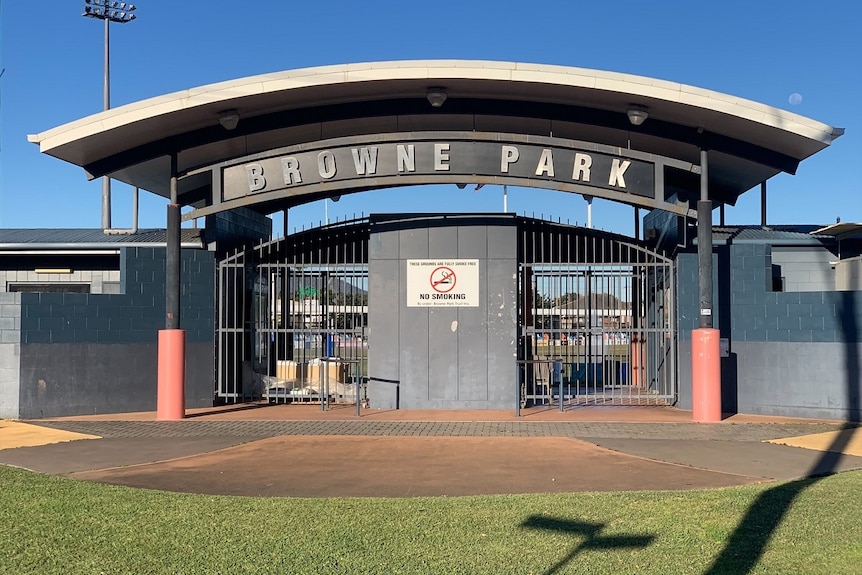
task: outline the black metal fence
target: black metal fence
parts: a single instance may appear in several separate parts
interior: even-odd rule
[[[522,406],[554,403],[560,406],[585,404],[660,405],[675,403],[677,397],[674,274],[674,262],[629,238],[537,219],[519,218],[519,333],[517,356]],[[217,395],[230,403],[264,398],[272,402],[360,402],[368,373],[368,267],[369,219],[363,218],[318,228],[234,252],[218,264],[217,351]]]
[[[674,267],[672,261],[629,239],[603,232],[571,227],[538,220],[523,220],[520,232],[520,330],[519,361],[522,386],[521,405],[555,403],[563,409],[567,404],[628,405],[671,404],[676,400],[675,336],[673,306]]]
[[[368,277],[367,254],[369,228],[367,218],[318,228],[237,251],[220,262],[218,282],[219,290],[217,395],[229,402],[264,398],[272,402],[317,402],[340,401],[352,403],[361,398],[361,384],[367,379],[367,325]]]

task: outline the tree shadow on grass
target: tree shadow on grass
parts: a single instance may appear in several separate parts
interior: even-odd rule
[[[538,515],[534,515],[526,519],[520,526],[526,528],[564,533],[580,538],[581,542],[574,546],[565,557],[545,571],[543,575],[552,575],[564,567],[580,553],[586,550],[610,550],[628,548],[643,548],[651,544],[655,537],[651,535],[609,536],[602,536],[601,532],[606,524],[575,521]]]
[[[779,485],[762,493],[748,509],[722,551],[704,575],[746,575],[750,573],[762,556],[768,542],[799,495],[805,490],[836,471],[844,451],[860,427],[852,421],[859,421],[860,411],[860,363],[859,353],[860,331],[857,319],[857,304],[854,292],[836,292],[835,296],[844,352],[845,397],[847,408],[847,420],[830,445],[807,473],[805,479]]]

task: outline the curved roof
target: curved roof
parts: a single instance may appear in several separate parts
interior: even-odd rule
[[[28,137],[42,152],[83,167],[93,177],[106,175],[169,197],[170,154],[177,151],[179,174],[269,149],[330,137],[428,129],[500,131],[557,136],[640,150],[699,164],[699,148],[710,148],[710,188],[716,200],[732,204],[740,194],[781,171],[794,173],[800,161],[828,146],[843,130],[776,108],[718,92],[640,76],[560,66],[487,61],[429,60],[335,65],[264,74],[195,88],[140,101],[90,116]],[[181,180],[180,202],[201,202],[210,183],[206,177]],[[445,86],[449,98],[441,108],[431,108],[426,99],[427,88]],[[633,104],[646,107],[650,116],[641,126],[630,125],[625,112]],[[219,115],[226,110],[236,110],[241,121],[231,132],[219,126]]]

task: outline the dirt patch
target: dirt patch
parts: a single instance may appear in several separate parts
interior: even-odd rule
[[[73,473],[72,477],[115,484],[173,491],[233,495],[315,497],[370,497],[455,496],[485,494],[636,490],[693,489],[719,487],[752,483],[759,479],[653,461],[608,450],[578,440],[563,438],[482,437],[379,437],[281,436],[183,459],[114,469]]]

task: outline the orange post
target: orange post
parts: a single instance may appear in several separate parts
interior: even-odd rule
[[[697,422],[718,422],[722,419],[721,400],[720,353],[720,345],[719,330],[711,328],[700,328],[692,330],[692,402],[693,420]]]
[[[158,345],[158,378],[157,401],[157,420],[179,420],[184,418],[185,414],[184,380],[185,372],[185,331],[178,329],[159,330]]]

